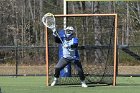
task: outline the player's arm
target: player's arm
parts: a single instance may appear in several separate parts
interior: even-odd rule
[[[71,44],[71,48],[77,48],[78,46],[78,38],[74,38],[74,41],[72,45]]]
[[[62,43],[62,42],[58,36],[57,37],[56,32],[57,31],[53,32],[54,39],[56,43]]]
[[[77,48],[78,46],[78,44],[75,44],[71,45],[71,48]]]
[[[56,43],[62,43],[59,37],[55,36],[54,38]]]

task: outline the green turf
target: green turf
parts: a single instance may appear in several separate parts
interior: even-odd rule
[[[72,85],[67,85],[51,87],[46,87],[45,82],[45,77],[41,76],[42,77],[37,76],[35,77],[16,77],[18,78],[10,77],[0,77],[0,85],[2,92],[3,93],[140,93],[140,77],[121,77],[117,78],[117,86],[113,87],[115,86],[98,85],[89,85],[89,87],[87,88],[83,88],[79,85],[71,86]]]

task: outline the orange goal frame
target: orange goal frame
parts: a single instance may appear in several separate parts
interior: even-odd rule
[[[117,28],[118,18],[117,14],[64,14],[66,15],[62,14],[58,14],[60,15],[53,15],[56,17],[77,17],[92,16],[114,16],[115,18],[115,27],[114,32],[115,30],[114,35],[115,33],[114,38],[114,61],[113,59],[114,63],[114,69],[113,82],[113,86],[117,85],[116,84],[116,73],[117,61],[116,63],[117,57],[115,56],[117,56],[116,52],[117,54]],[[48,51],[48,36],[47,27],[45,27],[45,29],[46,35],[45,33],[46,37],[46,86],[49,86],[49,81],[48,83],[49,79],[49,66],[48,68],[49,65],[48,54],[49,56]]]

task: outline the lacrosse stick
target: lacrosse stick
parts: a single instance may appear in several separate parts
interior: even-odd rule
[[[53,31],[53,33],[55,33],[58,37],[58,39],[59,37],[63,45],[63,42],[61,38],[56,30],[56,26],[54,25],[56,25],[55,20],[55,18],[53,14],[52,13],[48,13],[44,15],[42,19],[43,24],[47,27]]]

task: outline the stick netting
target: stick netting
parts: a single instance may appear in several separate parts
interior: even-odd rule
[[[113,82],[113,67],[114,69],[113,63],[114,65],[113,61],[114,53],[113,55],[114,47],[114,23],[115,17],[113,16],[107,16],[95,15],[97,16],[93,16],[75,17],[68,17],[67,20],[67,25],[73,26],[76,30],[76,35],[79,39],[79,48],[78,46],[80,56],[80,60],[82,64],[85,76],[86,76],[86,82],[89,83],[95,83],[112,84]],[[54,40],[51,32],[49,31],[48,30],[49,34],[48,36],[49,42],[49,83],[51,83],[53,79],[54,69],[55,66],[58,61],[58,44],[54,43]],[[77,72],[73,64],[71,64],[72,66],[71,73],[72,71],[72,77],[60,77],[59,80],[58,84],[79,84],[80,82],[80,80],[77,74]],[[63,17],[56,17],[56,21],[57,29],[59,30],[63,28]]]

